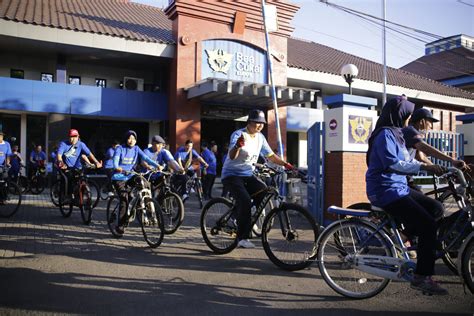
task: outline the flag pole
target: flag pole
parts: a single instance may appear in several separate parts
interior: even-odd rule
[[[277,138],[278,152],[279,156],[283,158],[283,146],[282,142],[280,125],[279,120],[278,108],[276,96],[276,91],[273,76],[273,65],[270,50],[270,44],[269,37],[266,20],[265,1],[266,0],[262,0],[262,11],[264,28],[266,44],[266,49],[267,63],[269,71],[270,82],[271,86],[271,94],[273,102],[273,107],[275,114],[276,130]]]

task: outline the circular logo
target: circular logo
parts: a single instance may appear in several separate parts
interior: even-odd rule
[[[337,127],[337,121],[334,119],[332,119],[329,123],[329,127],[331,130],[335,130]]]

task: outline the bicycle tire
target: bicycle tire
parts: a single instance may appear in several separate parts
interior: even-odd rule
[[[21,205],[22,197],[21,190],[17,184],[12,182],[7,182],[9,183],[1,184],[5,186],[0,190],[5,190],[4,194],[6,195],[6,199],[4,201],[3,205],[0,205],[0,218],[7,218],[13,216],[19,209]]]
[[[81,216],[84,224],[89,225],[91,221],[92,217],[92,199],[90,189],[87,185],[82,185],[80,186],[79,197],[79,207],[81,212]]]
[[[86,179],[87,183],[90,189],[91,194],[91,198],[93,202],[92,207],[93,208],[95,208],[97,206],[100,199],[100,193],[98,184],[94,181],[90,179]]]
[[[465,249],[462,255],[461,262],[461,275],[466,285],[472,294],[474,294],[474,239],[471,239]]]
[[[24,194],[29,191],[30,187],[29,186],[29,182],[27,177],[20,175],[17,180],[18,182],[17,184],[20,189],[22,194]]]
[[[164,237],[164,227],[163,216],[159,204],[156,200],[151,198],[147,198],[144,202],[145,206],[145,210],[136,210],[137,218],[140,224],[144,238],[148,245],[152,248],[157,248],[161,244]]]
[[[317,255],[320,273],[324,280],[334,291],[343,296],[355,299],[363,299],[372,297],[378,294],[390,283],[390,279],[369,274],[353,268],[355,266],[350,255],[354,255],[354,250],[357,246],[354,239],[356,239],[358,243],[362,241],[365,243],[364,252],[375,255],[383,255],[392,257],[396,257],[396,252],[390,241],[388,236],[382,231],[375,233],[376,229],[372,223],[355,218],[351,218],[335,222],[324,230],[321,235],[319,241]],[[354,238],[354,236],[366,236],[373,234],[374,242],[368,242],[362,238]],[[362,288],[368,285],[371,287],[364,292]],[[335,240],[339,240],[335,245],[331,245]],[[336,273],[342,273],[342,276],[335,276]],[[352,240],[353,244],[347,246]],[[353,289],[348,289],[352,286]]]
[[[30,183],[30,190],[32,194],[37,195],[41,194],[44,191],[45,187],[45,178],[42,176],[33,176]]]
[[[232,221],[230,212],[231,214],[233,206],[233,203],[227,199],[219,197],[210,200],[202,209],[200,220],[201,233],[206,244],[215,254],[225,254],[230,252],[236,247],[238,242],[237,237],[237,229],[236,224]],[[221,222],[224,217],[227,217],[229,221]]]
[[[50,197],[52,204],[58,207],[59,205],[59,201],[60,181],[57,180],[52,183],[50,190]]]
[[[99,195],[101,200],[107,200],[109,196],[109,192],[110,192],[109,188],[112,187],[112,193],[113,191],[115,196],[115,190],[113,186],[107,181],[101,184],[99,188]]]
[[[203,193],[202,184],[200,180],[196,180],[195,184],[195,188],[199,203],[200,209],[204,208],[203,207]]]
[[[163,216],[164,226],[164,234],[172,234],[177,231],[184,219],[184,206],[182,201],[178,194],[169,191],[159,198],[160,205]]]
[[[60,184],[60,186],[59,198],[58,203],[59,209],[63,217],[67,218],[71,216],[73,209],[73,205],[72,196],[69,195],[69,201],[64,201],[65,195],[61,186]]]
[[[319,231],[318,227],[314,219],[308,211],[300,205],[292,203],[283,203],[278,207],[273,209],[266,217],[263,224],[262,237],[262,244],[266,254],[273,263],[280,268],[290,271],[295,271],[303,269],[311,265],[315,258],[316,254],[316,247]]]
[[[107,203],[106,216],[107,225],[114,238],[119,238],[123,237],[123,235],[118,233],[117,232],[115,228],[116,227],[118,223],[119,213],[119,206],[120,200],[118,196],[111,196],[113,197],[109,197],[109,199]]]

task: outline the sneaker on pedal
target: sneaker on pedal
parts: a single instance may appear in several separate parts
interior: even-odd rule
[[[257,247],[252,242],[247,239],[243,239],[238,242],[238,246],[236,247],[241,248],[246,248],[248,249]]]
[[[412,282],[411,280],[411,288],[417,290],[422,291],[424,295],[425,294],[432,295],[447,295],[448,291],[440,286],[438,283],[433,280],[431,276],[415,276],[413,280]]]
[[[189,198],[188,194],[183,194],[182,199],[183,203],[184,202]]]

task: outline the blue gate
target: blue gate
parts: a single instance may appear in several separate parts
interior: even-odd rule
[[[463,159],[464,155],[464,134],[442,131],[429,131],[427,134],[425,139],[428,144],[434,147],[445,154],[451,157],[458,159]],[[435,164],[438,164],[447,167],[451,166],[451,163],[431,157],[431,161]]]
[[[322,226],[324,213],[324,178],[325,162],[324,158],[325,148],[325,127],[324,122],[317,122],[307,131],[308,157],[307,161],[308,163],[308,185],[307,190],[308,208],[318,223]]]

